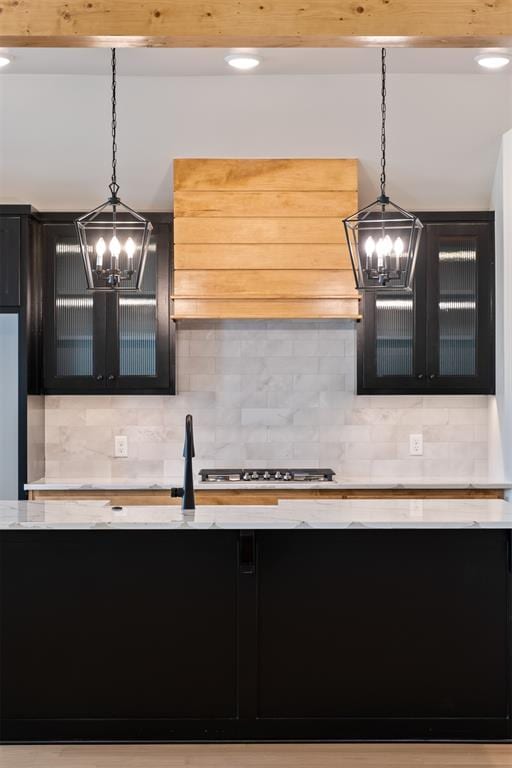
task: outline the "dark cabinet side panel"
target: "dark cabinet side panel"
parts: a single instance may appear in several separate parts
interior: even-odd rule
[[[20,305],[20,270],[21,248],[21,222],[19,217],[0,216],[0,307],[16,307]]]

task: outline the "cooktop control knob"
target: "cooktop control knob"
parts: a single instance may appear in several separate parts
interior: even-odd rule
[[[267,471],[265,471],[263,475],[263,480],[270,480],[271,476],[269,472]]]
[[[293,479],[293,477],[291,473],[290,472],[286,472],[284,475],[284,480],[289,481]]]
[[[282,475],[280,471],[276,471],[274,476],[276,480],[278,480],[282,479]]]
[[[258,472],[254,471],[251,476],[251,479],[254,480],[258,480],[259,478]]]
[[[244,481],[248,481],[252,478],[251,477],[249,472],[244,472],[242,480],[243,479]]]

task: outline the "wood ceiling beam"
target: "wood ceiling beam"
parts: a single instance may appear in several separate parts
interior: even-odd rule
[[[232,47],[237,46],[282,47],[401,46],[466,47],[499,46],[512,44],[512,0],[66,0],[0,0],[0,46],[86,47],[91,46],[145,47]]]

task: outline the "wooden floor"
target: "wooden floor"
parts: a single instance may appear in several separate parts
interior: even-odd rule
[[[512,745],[353,745],[311,745],[171,745],[89,746],[0,746],[0,768],[373,768],[512,768]]]

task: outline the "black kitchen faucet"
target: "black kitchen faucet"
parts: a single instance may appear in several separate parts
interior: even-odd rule
[[[195,455],[194,447],[193,428],[193,422],[192,415],[188,414],[185,420],[185,438],[183,454],[185,461],[183,487],[171,488],[170,494],[172,498],[182,498],[182,508],[183,512],[195,511],[195,500],[192,459]]]

